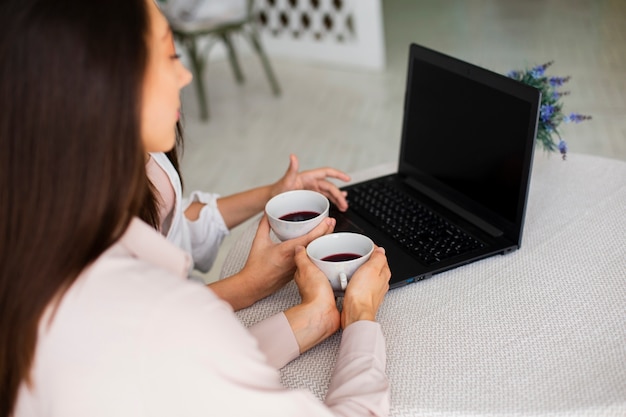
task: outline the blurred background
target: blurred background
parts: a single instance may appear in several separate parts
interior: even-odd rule
[[[563,89],[571,93],[564,98],[564,111],[591,115],[594,119],[578,124],[561,125],[561,134],[568,144],[569,159],[583,153],[626,160],[626,0],[399,0],[255,0],[254,9],[262,42],[281,90],[280,97],[273,94],[260,61],[244,38],[234,40],[245,82],[237,83],[224,49],[215,45],[203,73],[210,115],[206,122],[200,119],[196,92],[192,84],[182,91],[185,148],[181,162],[186,194],[197,188],[225,195],[276,181],[286,170],[290,152],[299,156],[301,170],[330,165],[349,173],[397,160],[398,155],[409,43],[414,42],[503,74],[554,61],[547,74],[572,77]],[[218,260],[205,280],[216,279],[228,249],[240,234],[244,224],[227,237]],[[562,164],[559,154],[540,155]],[[186,63],[185,51],[179,48]]]

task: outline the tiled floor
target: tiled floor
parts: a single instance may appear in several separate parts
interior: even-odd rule
[[[183,92],[183,105],[185,114],[186,146],[182,164],[186,190],[199,189],[227,194],[276,181],[287,167],[289,153],[298,154],[303,169],[329,165],[350,172],[373,165],[396,160],[400,135],[408,43],[415,42],[502,73],[554,60],[549,73],[560,76],[571,75],[564,110],[593,115],[592,121],[566,126],[561,130],[572,154],[585,153],[626,160],[626,0],[416,0],[383,0],[387,68],[382,72],[364,72],[272,57],[272,61],[284,94],[279,98],[273,97],[256,56],[244,56],[241,60],[247,83],[240,86],[236,84],[227,62],[222,60],[211,61],[204,77],[208,85],[212,119],[206,123],[199,122],[194,90],[188,86]],[[206,278],[215,280],[229,246],[239,233],[237,229],[225,243],[218,261]]]

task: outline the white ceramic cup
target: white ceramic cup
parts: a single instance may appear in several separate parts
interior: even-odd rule
[[[294,190],[279,194],[270,199],[266,205],[265,210],[272,230],[278,239],[283,241],[302,236],[309,232],[322,222],[328,216],[330,205],[329,200],[323,195],[317,192],[308,190]],[[282,219],[286,216],[293,215],[298,218],[298,213],[318,213],[315,217],[310,218],[306,220],[292,221]]]
[[[374,244],[372,240],[366,236],[357,233],[343,232],[339,232],[322,236],[312,241],[306,248],[307,254],[312,261],[328,278],[335,293],[342,293],[347,286],[348,282],[356,270],[369,259],[374,249]],[[333,258],[337,260],[330,260]]]

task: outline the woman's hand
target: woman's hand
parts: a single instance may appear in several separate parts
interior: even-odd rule
[[[358,269],[351,278],[345,291],[342,311],[341,316],[341,327],[344,329],[355,321],[362,320],[366,320],[375,321],[377,312],[389,288],[389,280],[391,275],[384,249],[378,246],[372,254],[369,260]]]
[[[305,246],[317,237],[333,232],[336,221],[332,218],[327,218],[306,235],[278,243],[271,240],[270,235],[270,226],[265,214],[261,219],[245,266],[240,272],[232,276],[209,285],[220,297],[230,303],[233,308],[237,310],[247,307],[259,300],[277,291],[293,278],[296,267],[294,259],[295,248],[299,246]]]
[[[298,287],[301,298],[301,303],[289,309],[285,313],[302,353],[323,341],[338,330],[340,323],[340,315],[337,309],[334,295],[331,285],[323,272],[309,260],[304,247],[300,246],[295,249],[295,261],[297,268],[294,279]]]
[[[284,176],[272,186],[271,195],[274,196],[282,192],[299,189],[304,189],[316,191],[323,194],[342,211],[347,210],[348,206],[346,198],[347,193],[341,190],[326,178],[334,178],[346,182],[351,178],[345,173],[336,169],[327,167],[298,172],[299,164],[297,157],[293,153],[290,157],[290,164]]]

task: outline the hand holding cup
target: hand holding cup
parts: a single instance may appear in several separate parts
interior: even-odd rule
[[[366,262],[374,250],[375,246],[372,240],[366,236],[360,234],[347,232],[341,232],[322,236],[312,241],[307,247],[307,254],[312,261],[328,278],[336,294],[341,294],[346,289],[349,280],[358,268]]]

